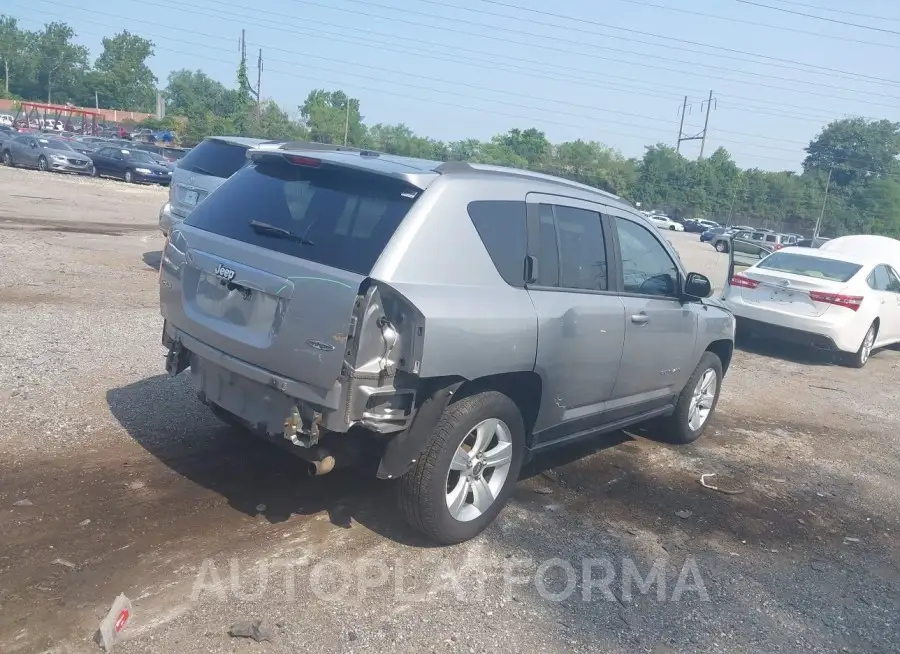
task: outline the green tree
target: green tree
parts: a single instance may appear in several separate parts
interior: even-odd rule
[[[300,108],[301,116],[312,140],[316,142],[357,146],[363,145],[365,141],[365,130],[360,113],[360,104],[358,99],[350,98],[342,91],[327,91],[320,88],[310,92],[305,102]]]
[[[261,103],[258,122],[256,118],[256,107],[252,106],[247,109],[252,115],[247,118],[247,124],[251,124],[254,135],[262,138],[292,140],[307,140],[308,132],[305,127],[293,119],[274,101],[268,100]]]
[[[6,15],[0,15],[0,60],[3,66],[3,90],[5,95],[12,95],[11,84],[15,89],[15,82],[23,82],[33,75],[33,66],[28,56],[29,45],[33,37],[32,33],[19,28],[17,19]]]
[[[33,40],[33,48],[30,53],[36,64],[38,86],[46,91],[46,99],[48,103],[53,101],[55,91],[58,100],[62,101],[81,91],[80,85],[88,68],[88,49],[72,42],[76,32],[68,25],[58,21],[45,25],[44,30],[38,33]]]
[[[852,186],[865,183],[874,177],[882,179],[897,172],[900,153],[900,124],[886,120],[868,120],[860,117],[835,121],[826,126],[806,149],[807,156],[803,163],[804,172],[826,172],[833,168],[832,181],[840,192],[849,192]]]
[[[448,148],[443,142],[415,135],[409,127],[403,124],[392,125],[377,124],[366,129],[365,147],[394,154],[430,160],[446,160],[448,156]]]
[[[139,111],[152,111],[155,106],[157,79],[145,62],[154,54],[154,43],[126,30],[110,38],[103,38],[103,51],[96,61],[91,78],[95,85],[95,89],[102,107]]]

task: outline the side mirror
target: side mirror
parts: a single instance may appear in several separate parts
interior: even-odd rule
[[[712,293],[712,288],[710,280],[705,276],[699,273],[692,272],[687,274],[683,289],[683,295],[689,299],[700,299],[709,297]]]

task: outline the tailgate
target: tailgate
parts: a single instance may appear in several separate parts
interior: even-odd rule
[[[365,279],[361,275],[328,267],[252,246],[237,246],[225,239],[186,228],[179,232],[184,254],[179,270],[180,280],[180,299],[164,299],[166,317],[178,328],[210,346],[259,367],[325,390],[330,389],[341,372],[346,336],[359,285]],[[176,260],[170,245],[168,259]]]
[[[240,170],[191,212],[182,227],[173,230],[161,267],[161,311],[173,326],[210,346],[250,364],[327,391],[331,389],[341,372],[351,316],[360,287],[419,192],[401,180],[295,156],[288,160],[278,154]]]

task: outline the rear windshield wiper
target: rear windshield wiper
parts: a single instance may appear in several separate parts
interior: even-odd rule
[[[307,245],[311,246],[315,244],[301,235],[296,234],[284,228],[256,220],[252,220],[247,224],[258,233],[269,235],[279,238],[283,238],[296,241],[302,245]]]
[[[189,168],[190,171],[205,175],[216,177],[222,177],[204,168],[194,165]]]

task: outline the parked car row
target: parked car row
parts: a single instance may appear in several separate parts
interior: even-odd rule
[[[135,143],[125,140],[62,133],[58,135],[16,131],[13,127],[0,125],[0,157],[6,166],[33,168],[43,171],[49,171],[118,178],[130,183],[150,183],[168,186],[171,180],[174,162],[183,157],[188,150],[167,146]]]

